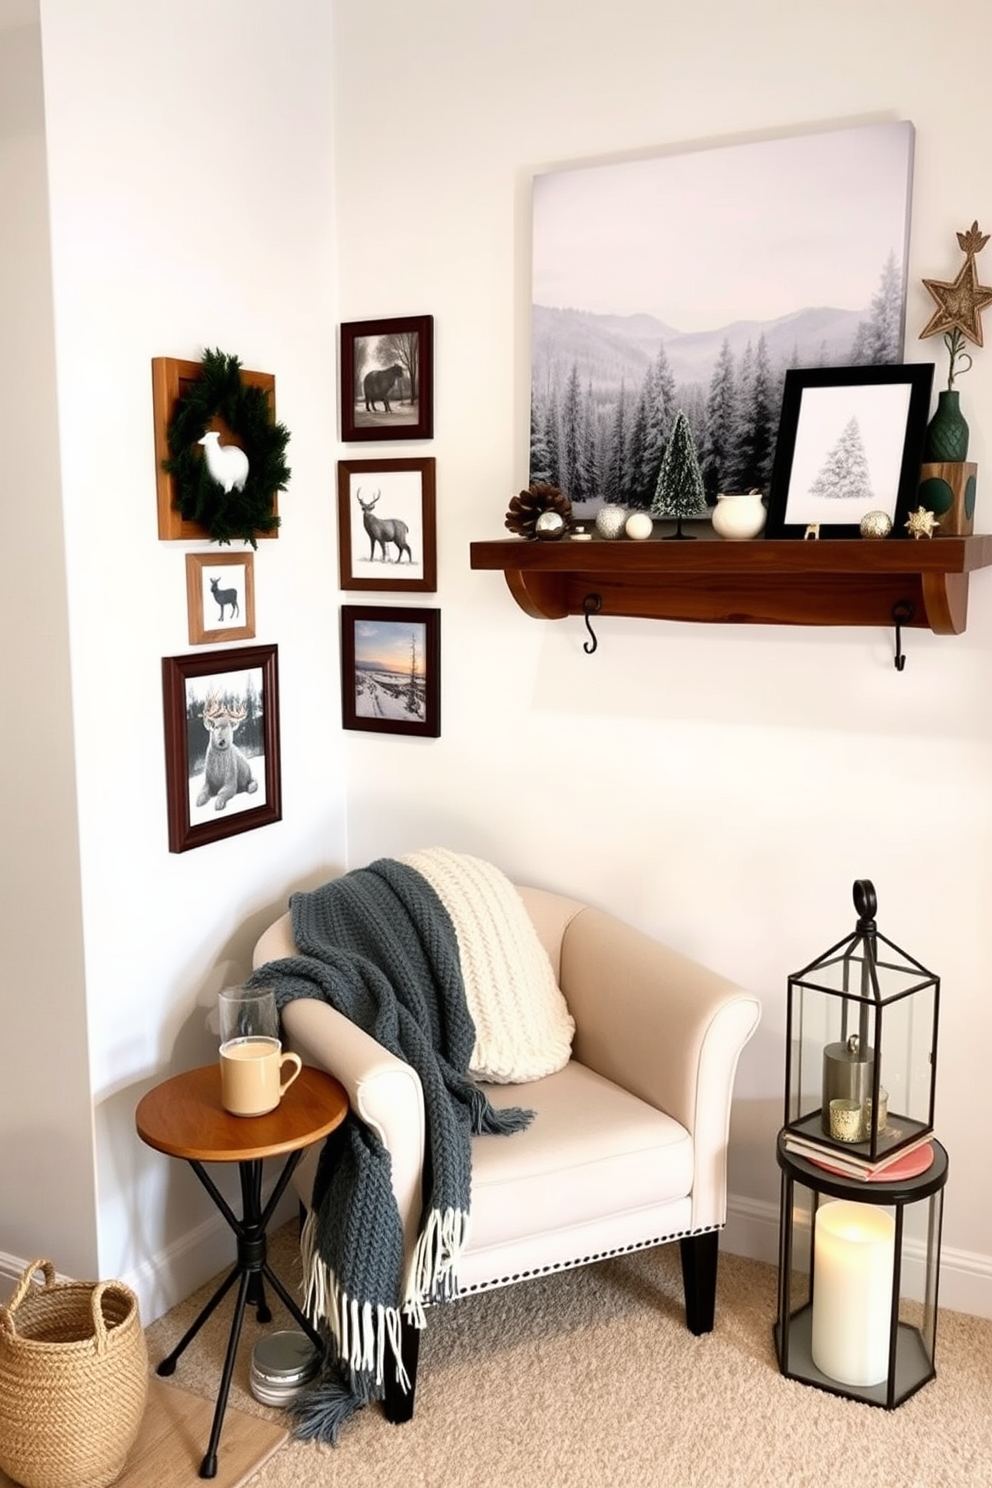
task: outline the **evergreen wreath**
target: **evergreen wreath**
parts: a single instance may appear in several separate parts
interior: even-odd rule
[[[177,401],[167,432],[170,456],[161,463],[175,481],[175,506],[183,518],[204,527],[211,539],[225,545],[238,538],[256,548],[256,535],[272,533],[281,523],[274,509],[275,494],[287,485],[291,473],[283,458],[290,433],[272,417],[265,389],[243,383],[239,358],[217,350],[205,349],[199,375]],[[215,416],[222,418],[249,460],[249,472],[242,491],[234,487],[226,493],[210,474],[199,442]]]

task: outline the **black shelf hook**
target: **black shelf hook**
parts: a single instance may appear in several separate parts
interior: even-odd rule
[[[598,641],[590,621],[590,616],[601,612],[603,605],[602,597],[596,593],[590,593],[583,599],[583,612],[586,626],[590,639],[583,643],[583,649],[586,654],[592,655],[598,649]]]
[[[913,604],[907,600],[895,602],[892,608],[892,617],[895,628],[895,649],[894,664],[897,671],[901,672],[905,669],[906,657],[902,649],[902,627],[912,621],[915,613]]]

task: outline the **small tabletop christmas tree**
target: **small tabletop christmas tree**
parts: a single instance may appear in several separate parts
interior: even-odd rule
[[[682,521],[686,518],[708,515],[703,482],[689,424],[681,409],[676,416],[663,458],[651,507],[651,516],[676,519],[676,531],[668,536],[677,539],[690,539],[695,535],[682,532]]]

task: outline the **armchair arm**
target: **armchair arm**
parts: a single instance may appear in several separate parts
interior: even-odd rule
[[[695,1229],[724,1223],[726,1212],[726,1155],[733,1084],[740,1053],[759,1023],[761,1010],[757,997],[711,970],[597,909],[587,908],[573,917],[564,931],[561,958],[561,987],[576,1024],[573,1057],[679,1121],[692,1134],[694,1151],[693,1224]]]
[[[391,1180],[403,1228],[406,1262],[413,1254],[421,1212],[421,1183],[425,1144],[425,1118],[421,1082],[415,1069],[380,1046],[374,1039],[331,1006],[317,999],[301,998],[288,1003],[282,1010],[282,1022],[287,1044],[308,1064],[326,1070],[340,1081],[347,1092],[351,1110],[376,1132],[391,1155]],[[253,958],[256,967],[269,960],[297,954],[286,915],[260,939]]]

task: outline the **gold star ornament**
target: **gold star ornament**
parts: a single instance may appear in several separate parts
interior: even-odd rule
[[[932,538],[935,530],[939,525],[939,520],[933,512],[921,506],[915,511],[910,513],[905,525],[910,535],[917,540],[924,537]]]
[[[954,281],[942,281],[924,278],[923,283],[937,307],[921,334],[920,339],[942,332],[958,331],[978,346],[984,346],[980,312],[992,302],[992,287],[982,285],[979,281],[975,258],[989,240],[989,235],[981,233],[976,220],[968,231],[957,234],[958,243],[965,256],[965,262]]]

